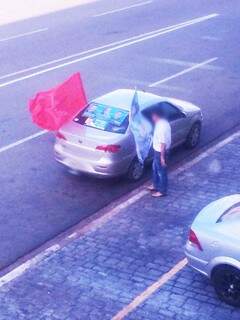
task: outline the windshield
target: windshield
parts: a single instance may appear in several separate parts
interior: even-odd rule
[[[236,204],[229,209],[219,218],[218,222],[229,221],[233,221],[240,220],[240,203],[238,203]]]
[[[100,104],[91,103],[87,108],[82,111],[75,117],[74,122],[80,123],[82,125],[89,127],[95,128],[99,130],[111,132],[116,133],[123,134],[127,131],[129,121],[128,116],[129,112],[126,110],[114,107],[104,105]]]

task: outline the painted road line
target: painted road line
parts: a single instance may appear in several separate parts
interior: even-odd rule
[[[201,37],[203,40],[216,41],[221,41],[222,39],[217,37],[211,36],[203,36]]]
[[[1,277],[0,278],[0,287],[23,274],[24,272],[37,264],[50,254],[59,250],[72,241],[76,239],[100,228],[108,222],[115,216],[132,204],[141,199],[145,195],[150,193],[146,188],[150,182],[148,181],[128,194],[113,202],[90,217],[85,219],[77,225],[52,240],[48,246],[44,245],[34,254],[22,263],[21,264],[21,259],[15,264],[13,268],[9,267],[11,270]],[[170,173],[170,177],[174,177],[179,174],[189,169],[202,160],[212,154],[237,138],[240,138],[240,130],[205,151],[194,159],[186,163],[177,169],[176,169]]]
[[[15,39],[24,37],[32,35],[37,33],[44,32],[48,30],[48,28],[41,28],[33,31],[22,33],[15,35],[4,38],[0,38],[0,42],[2,42]]]
[[[173,25],[154,30],[150,32],[145,33],[118,41],[113,42],[102,46],[87,50],[70,55],[69,55],[65,57],[53,60],[39,65],[24,69],[1,76],[0,79],[1,80],[18,75],[38,69],[45,67],[74,58],[85,55],[93,53],[100,50],[110,48],[116,45],[118,45],[126,43],[126,42],[139,39],[147,35],[151,35],[162,31],[167,31],[173,28],[174,28],[175,31],[175,28],[181,28],[197,23],[203,22],[203,21],[217,17],[218,15],[220,15],[215,13],[210,15],[197,18]]]
[[[124,7],[121,8],[108,11],[98,14],[92,16],[95,17],[99,17],[111,14],[116,13],[123,11],[124,11],[137,7],[143,6],[149,4],[150,4],[154,1],[151,0],[149,1],[147,1],[139,3]]]
[[[187,265],[187,260],[185,257],[184,259],[180,261],[172,268],[166,273],[161,276],[158,280],[151,285],[139,295],[129,304],[126,306],[115,315],[112,319],[113,320],[120,320],[124,319],[127,315],[133,311],[141,304],[146,300],[155,292],[158,290],[166,283],[171,279],[180,271]]]
[[[182,71],[172,75],[166,78],[156,82],[150,84],[149,87],[156,87],[160,84],[164,83],[168,81],[183,75],[192,71],[196,69],[198,69],[205,65],[210,64],[210,63],[215,61],[219,58],[215,57],[204,61],[200,63],[198,63],[193,66],[183,70]]]
[[[200,23],[216,17],[220,14],[214,13],[209,15],[186,21],[181,23],[158,29],[122,40],[118,41],[102,46],[85,51],[81,52],[62,58],[53,60],[49,62],[32,67],[28,68],[12,73],[1,76],[0,80],[26,73],[32,71],[65,61],[73,58],[78,57],[77,59],[71,60],[48,68],[14,79],[4,83],[0,83],[0,88],[31,78],[54,70],[65,67],[69,65],[73,64],[99,56],[133,45],[151,39],[158,37],[162,35]]]
[[[209,59],[201,63],[197,64],[194,65],[196,66],[183,70],[183,71],[168,77],[163,79],[159,81],[149,85],[149,87],[153,87],[157,85],[162,84],[170,80],[188,72],[190,72],[196,69],[200,65],[212,62],[214,59],[214,61],[218,58],[211,58],[213,59]],[[12,143],[1,148],[0,149],[0,153],[11,149],[23,143],[38,137],[40,135],[47,133],[47,130],[45,130],[37,133],[28,137],[26,137],[13,143]],[[1,88],[1,84],[0,86]]]
[[[151,61],[159,63],[174,65],[185,67],[191,67],[197,64],[194,62],[187,61],[175,59],[161,58],[152,58]],[[206,65],[203,65],[201,66],[198,67],[205,70],[222,70],[223,68],[218,66]]]
[[[36,133],[21,139],[15,142],[2,147],[0,147],[0,153],[2,153],[6,151],[22,144],[38,137],[48,132],[47,130],[44,130],[40,131]]]

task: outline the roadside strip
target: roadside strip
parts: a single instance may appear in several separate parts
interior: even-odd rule
[[[73,9],[80,6],[90,3],[95,2],[100,0],[42,0],[38,1],[34,0],[27,0],[23,1],[13,0],[5,0],[7,1],[2,0],[0,8],[0,26],[25,20],[39,17],[64,10]]]
[[[166,27],[158,29],[122,40],[118,41],[102,46],[85,51],[74,54],[69,56],[51,61],[40,65],[25,69],[12,73],[1,76],[0,80],[26,73],[27,72],[35,70],[61,62],[66,61],[66,62],[55,65],[14,79],[4,82],[0,84],[0,88],[2,88],[21,81],[38,76],[39,75],[74,64],[97,57],[123,48],[131,46],[138,43],[158,37],[162,35],[200,23],[219,16],[216,12],[212,14],[208,15],[186,21],[181,23]],[[77,57],[77,59],[65,61]]]
[[[170,80],[178,77],[182,75],[190,72],[201,67],[210,63],[217,60],[219,58],[215,57],[204,61],[200,63],[198,63],[193,66],[182,71],[172,75],[161,80],[153,83],[148,86],[150,87],[154,87],[160,84],[162,84]],[[0,153],[4,152],[22,144],[29,141],[34,139],[48,132],[47,130],[43,130],[24,138],[17,141],[8,145],[4,146],[0,148]]]
[[[100,228],[123,210],[136,202],[149,192],[145,189],[149,182],[148,182],[144,183],[144,184],[118,200],[113,202],[90,217],[84,220],[72,228],[48,242],[31,253],[20,259],[13,265],[2,271],[0,279],[0,287],[19,277],[26,271],[34,266],[44,259],[65,246],[69,243],[78,238],[94,231]],[[240,137],[240,130],[225,139],[212,146],[192,160],[185,163],[181,166],[170,173],[170,177],[174,177],[184,171],[188,170],[203,159],[207,157],[235,139]],[[166,276],[158,280],[157,285],[146,291],[148,295],[154,288],[158,289],[166,279],[170,279],[169,276],[176,274],[176,270],[181,269],[181,266],[185,266],[183,259],[182,262],[168,272]],[[136,301],[142,301],[143,297],[147,297],[146,293],[141,299]]]

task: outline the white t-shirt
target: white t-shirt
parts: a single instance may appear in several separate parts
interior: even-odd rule
[[[162,143],[166,144],[166,150],[169,150],[171,145],[171,128],[169,123],[165,119],[161,119],[156,123],[153,136],[153,149],[158,152],[160,152],[160,146]]]

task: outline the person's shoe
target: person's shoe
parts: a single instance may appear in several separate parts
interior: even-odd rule
[[[152,197],[158,198],[156,197],[163,197],[167,195],[163,194],[162,193],[157,191],[158,192],[154,192],[152,193]]]
[[[155,189],[153,185],[151,185],[147,187],[147,190],[151,191],[155,191]]]

